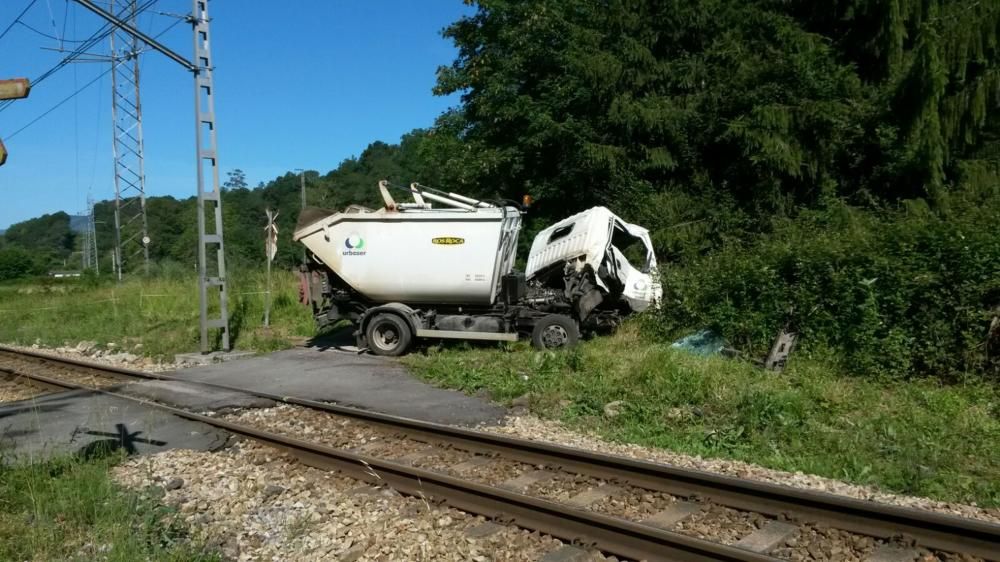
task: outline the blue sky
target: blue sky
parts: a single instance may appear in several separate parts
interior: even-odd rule
[[[443,110],[458,103],[457,97],[438,97],[431,94],[437,67],[451,63],[457,51],[439,32],[451,22],[473,11],[459,0],[288,0],[211,0],[220,171],[242,168],[252,186],[299,167],[327,172],[374,140],[394,141],[411,129],[430,125]],[[45,213],[63,210],[74,214],[85,209],[88,192],[97,200],[113,198],[109,75],[12,139],[10,135],[108,68],[104,63],[77,63],[68,66],[0,113],[0,133],[10,154],[6,165],[0,168],[0,228]],[[141,75],[148,194],[184,197],[195,194],[193,92],[191,74],[160,54],[144,54]],[[64,57],[51,49],[59,44],[18,24],[0,42],[0,77],[36,77]],[[61,35],[65,20],[65,39],[85,39],[101,25],[98,18],[70,0],[37,0],[22,21],[44,34]],[[159,40],[187,57],[192,45],[190,26],[181,22]],[[30,0],[0,0],[0,33],[16,18]],[[140,17],[140,29],[155,35],[175,21],[171,17],[148,12]],[[187,14],[191,8],[190,0],[160,0],[151,10]],[[98,52],[107,52],[106,40]]]

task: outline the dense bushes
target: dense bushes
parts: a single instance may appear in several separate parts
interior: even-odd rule
[[[9,247],[0,248],[0,281],[4,281],[39,274],[44,272],[44,268],[31,253],[18,247],[11,246]]]
[[[723,249],[679,267],[667,267],[664,273],[665,305],[661,312],[667,332],[683,327],[710,326],[724,334],[738,348],[761,356],[786,321],[801,333],[803,350],[834,350],[850,371],[861,374],[901,375],[911,373],[953,376],[966,371],[997,375],[997,357],[989,358],[987,339],[991,317],[1000,314],[1000,240],[995,221],[1000,214],[1000,199],[993,197],[976,201],[952,197],[945,213],[931,212],[919,201],[893,211],[869,212],[837,204],[824,211],[813,211],[775,225],[774,234],[746,244],[728,243]]]

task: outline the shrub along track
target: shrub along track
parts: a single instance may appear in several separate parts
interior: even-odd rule
[[[340,440],[333,445],[301,440],[261,423],[245,424],[240,416],[208,416],[129,396],[126,381],[184,379],[88,363],[0,346],[0,370],[49,387],[87,389],[135,401],[285,450],[309,465],[336,470],[358,479],[391,486],[404,493],[443,501],[454,507],[632,559],[661,560],[775,560],[768,552],[798,559],[823,556],[809,540],[842,541],[833,555],[876,561],[913,559],[924,553],[941,560],[977,558],[1000,561],[1000,525],[919,510],[897,507],[542,443],[418,421],[312,401],[253,392],[257,396],[319,412],[341,420],[341,424],[366,427],[380,437],[360,447]],[[715,540],[692,537],[690,521],[702,520],[702,531],[695,533]],[[211,388],[247,392],[243,389],[206,383]],[[644,502],[646,511],[630,509],[627,504]],[[703,531],[714,524],[720,527],[718,533]],[[798,542],[799,553],[788,550]],[[503,467],[520,465],[511,471]]]

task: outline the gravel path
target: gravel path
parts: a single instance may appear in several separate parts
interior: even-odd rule
[[[466,530],[481,524],[484,519],[387,490],[374,488],[352,479],[307,467],[272,450],[252,443],[244,442],[219,454],[178,450],[129,460],[113,470],[116,480],[128,487],[144,490],[179,510],[179,515],[193,530],[194,538],[206,542],[234,560],[438,561],[536,561],[562,544],[554,539],[509,527],[483,538],[468,537]]]

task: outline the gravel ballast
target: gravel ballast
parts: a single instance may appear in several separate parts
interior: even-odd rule
[[[28,383],[22,381],[15,378],[4,378],[0,380],[0,403],[5,402],[10,402],[29,399],[45,393],[45,391]]]
[[[483,523],[485,519],[384,489],[375,488],[355,480],[308,467],[267,448],[246,441],[224,452],[213,453],[178,450],[128,460],[113,470],[116,480],[126,486],[162,496],[162,502],[178,509],[180,517],[192,528],[193,538],[218,549],[226,557],[235,560],[380,560],[503,561],[535,561],[563,545],[556,539],[509,527],[484,537],[470,537],[466,531]]]
[[[548,421],[527,415],[507,418],[503,425],[486,427],[482,430],[524,439],[552,443],[610,454],[700,470],[739,478],[773,483],[803,489],[818,491],[891,505],[920,509],[996,523],[1000,523],[1000,509],[942,501],[925,498],[888,493],[872,487],[852,484],[800,472],[788,472],[766,468],[743,462],[723,459],[707,459],[639,445],[608,442],[595,435],[584,434],[567,428],[558,422]]]

